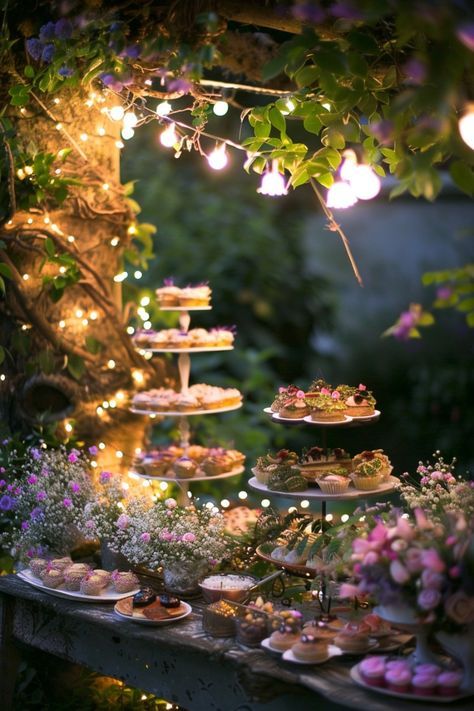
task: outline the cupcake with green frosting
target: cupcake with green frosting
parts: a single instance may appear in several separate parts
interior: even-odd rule
[[[337,390],[331,391],[323,387],[319,393],[311,393],[306,396],[305,401],[309,407],[312,420],[320,422],[343,422],[345,418],[346,405],[341,398],[340,394]]]
[[[370,461],[364,461],[357,465],[351,477],[355,487],[360,490],[369,491],[378,489],[384,477],[383,468],[383,462],[379,459],[374,459]]]
[[[337,495],[345,493],[350,485],[350,481],[347,470],[341,467],[335,467],[334,470],[323,473],[316,481],[322,492],[329,495]]]
[[[285,465],[279,465],[270,475],[267,486],[270,490],[286,492],[294,492],[306,490],[307,486],[306,480],[301,475],[297,467]]]

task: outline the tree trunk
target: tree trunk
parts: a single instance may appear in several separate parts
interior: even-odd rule
[[[75,94],[68,97],[63,94],[58,104],[38,96],[28,109],[13,110],[18,138],[29,154],[41,151],[56,153],[62,149],[73,148],[63,164],[54,162],[62,176],[79,176],[82,185],[72,187],[61,208],[16,211],[0,230],[0,260],[10,268],[12,279],[5,279],[7,287],[4,301],[0,303],[0,342],[6,349],[6,358],[0,369],[6,377],[0,384],[0,416],[15,431],[28,431],[34,425],[55,423],[67,418],[57,429],[65,435],[71,426],[74,435],[88,443],[111,443],[100,456],[117,465],[116,450],[124,452],[122,464],[129,465],[135,449],[143,444],[146,421],[127,412],[127,399],[136,382],[163,382],[164,374],[161,363],[151,365],[134,350],[124,322],[121,287],[113,278],[123,271],[123,253],[132,240],[134,216],[127,204],[120,185],[119,154],[120,123],[111,121],[105,111],[107,104],[102,97]],[[71,263],[80,270],[79,281],[65,288],[60,300],[52,300],[51,283],[44,278],[67,277]]]

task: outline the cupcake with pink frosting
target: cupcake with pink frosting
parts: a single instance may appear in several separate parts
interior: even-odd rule
[[[454,696],[460,693],[460,688],[463,676],[461,671],[445,671],[440,674],[437,679],[438,685],[437,690],[439,695],[445,697],[450,696]]]
[[[415,674],[412,680],[413,691],[415,695],[422,696],[431,696],[435,695],[438,682],[437,677],[429,674],[423,674],[415,673]]]
[[[401,670],[407,670],[409,671],[411,667],[409,662],[404,659],[396,659],[392,660],[386,661],[386,671]]]
[[[385,687],[385,660],[381,657],[367,657],[360,663],[358,668],[363,679],[368,685],[376,687]]]
[[[385,680],[387,688],[392,691],[399,693],[409,693],[411,689],[412,674],[409,669],[398,668],[392,669],[385,672]]]
[[[122,572],[115,570],[112,574],[112,583],[115,589],[119,593],[124,593],[129,592],[135,588],[139,587],[139,581],[136,575],[130,571],[126,572]]]

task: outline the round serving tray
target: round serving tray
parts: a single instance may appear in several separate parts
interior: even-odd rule
[[[259,557],[275,566],[285,570],[294,575],[309,578],[314,578],[318,574],[317,569],[307,567],[304,565],[298,565],[288,564],[282,561],[272,558],[270,554],[264,550],[269,544],[265,543],[260,545],[256,548],[256,552]],[[277,543],[273,545],[276,547]]]
[[[146,352],[155,353],[191,354],[192,353],[208,353],[226,351],[230,351],[234,349],[234,346],[203,347],[175,348],[158,348],[138,347],[137,345],[137,350]]]
[[[165,411],[139,409],[132,407],[129,408],[130,412],[141,415],[155,415],[157,416],[184,417],[202,415],[207,415],[228,412],[242,408],[242,403],[236,405],[220,408],[196,410],[191,412],[173,411],[169,410]]]
[[[192,483],[198,481],[208,481],[229,478],[239,475],[245,470],[244,466],[239,466],[227,472],[212,476],[201,475],[185,478],[181,478],[176,476],[162,475],[150,475],[138,472],[134,469],[130,469],[129,473],[143,479],[173,482],[179,483],[183,482]]]
[[[205,311],[212,310],[212,306],[172,306],[162,307],[158,304],[160,311],[176,311],[180,312],[195,311]]]
[[[289,426],[294,425],[308,424],[312,426],[323,427],[352,427],[377,422],[380,418],[381,414],[381,410],[375,410],[374,415],[358,417],[346,415],[344,421],[331,422],[321,421],[313,421],[310,415],[298,418],[286,418],[282,417],[277,413],[273,412],[270,407],[263,408],[263,412],[271,416],[272,421]]]
[[[271,490],[265,485],[260,483],[255,477],[251,478],[248,483],[251,488],[269,496],[274,495],[289,498],[323,500],[331,501],[332,500],[350,500],[388,493],[393,491],[399,482],[397,478],[391,476],[388,481],[383,483],[376,490],[370,491],[363,491],[351,487],[345,492],[341,494],[333,495],[326,494],[319,489],[313,488],[309,488],[299,492],[287,492]]]

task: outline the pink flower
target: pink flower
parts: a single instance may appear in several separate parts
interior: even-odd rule
[[[442,472],[438,471],[433,471],[431,474],[431,479],[436,481],[443,480],[444,480],[444,476]]]
[[[303,399],[305,396],[305,392],[302,390],[298,390],[296,394],[296,397],[299,399]]]
[[[69,485],[69,487],[73,493],[77,493],[80,489],[80,485],[78,483],[74,482],[70,482]]]
[[[121,514],[118,518],[115,524],[120,530],[125,530],[128,526],[130,522],[130,521],[129,517],[125,514]]]
[[[93,520],[87,520],[85,524],[86,528],[90,529],[94,529],[95,528],[95,524]]]
[[[419,607],[424,610],[432,610],[438,606],[441,601],[441,594],[438,590],[427,588],[420,592],[417,598],[417,602]]]
[[[185,533],[182,537],[182,541],[191,543],[195,541],[196,539],[196,535],[191,532],[187,532],[189,533]]]
[[[286,392],[288,388],[281,386],[279,388],[279,393],[282,394]]]
[[[372,549],[371,543],[367,540],[362,538],[355,538],[352,544],[352,548],[354,553],[360,555],[360,554],[364,555]]]
[[[330,395],[330,390],[326,388],[321,388],[320,393],[326,395]]]
[[[423,476],[420,481],[421,485],[424,486],[429,483],[430,480],[429,477]]]
[[[149,533],[147,532],[145,532],[140,535],[140,540],[145,543],[147,543],[149,542],[151,537]]]
[[[395,559],[390,564],[390,574],[393,580],[400,585],[405,584],[410,578],[410,574],[406,568],[399,560]]]
[[[165,500],[165,504],[168,509],[174,509],[177,505],[177,503],[175,499],[173,498],[169,498]]]
[[[358,389],[362,391],[366,391],[367,390],[367,386],[363,384],[359,384]]]
[[[431,588],[439,590],[443,585],[444,581],[444,577],[439,573],[434,572],[434,571],[429,569],[425,569],[422,573],[421,578],[422,586],[425,588]]]
[[[440,557],[437,551],[433,548],[422,550],[421,555],[421,559],[423,567],[428,568],[437,573],[442,573],[445,569],[445,564]]]
[[[406,541],[410,541],[415,537],[415,532],[412,526],[407,519],[403,518],[404,517],[399,517],[395,529],[396,534],[401,538]]]
[[[68,455],[68,461],[72,463],[74,463],[78,460],[78,456],[73,452],[70,452],[72,453]]]
[[[36,496],[37,501],[42,501],[46,499],[47,497],[47,495],[45,491],[39,491]]]
[[[64,498],[63,500],[63,504],[66,508],[70,508],[71,507],[73,502],[72,501],[70,498]]]
[[[388,530],[383,523],[379,522],[369,534],[369,540],[382,544],[384,543],[388,536]]]
[[[445,543],[447,546],[451,546],[455,544],[457,541],[457,540],[456,536],[452,535],[451,535],[449,536],[448,536],[445,542]]]
[[[97,455],[99,450],[98,449],[96,445],[89,447],[89,450],[88,450],[91,455]]]
[[[331,397],[335,400],[339,400],[340,398],[340,394],[337,390],[333,391]]]
[[[99,478],[101,483],[103,483],[110,480],[112,477],[112,473],[107,471],[102,471],[100,474]]]
[[[449,570],[449,576],[456,579],[456,578],[460,577],[461,573],[461,568],[458,566],[452,566]]]
[[[32,474],[32,475],[29,476],[27,480],[29,484],[35,484],[38,480],[36,476]]]
[[[431,523],[429,522],[424,512],[421,508],[416,508],[414,511],[416,522],[416,527],[421,530],[425,530],[432,527]]]
[[[379,560],[379,555],[374,551],[369,551],[365,556],[362,562],[365,566],[375,565]]]
[[[166,529],[164,529],[160,532],[159,537],[160,539],[166,541],[170,541],[173,539],[173,535]]]
[[[340,587],[339,593],[339,597],[344,598],[350,598],[357,597],[360,593],[358,586],[351,584],[347,583],[343,583]]]

